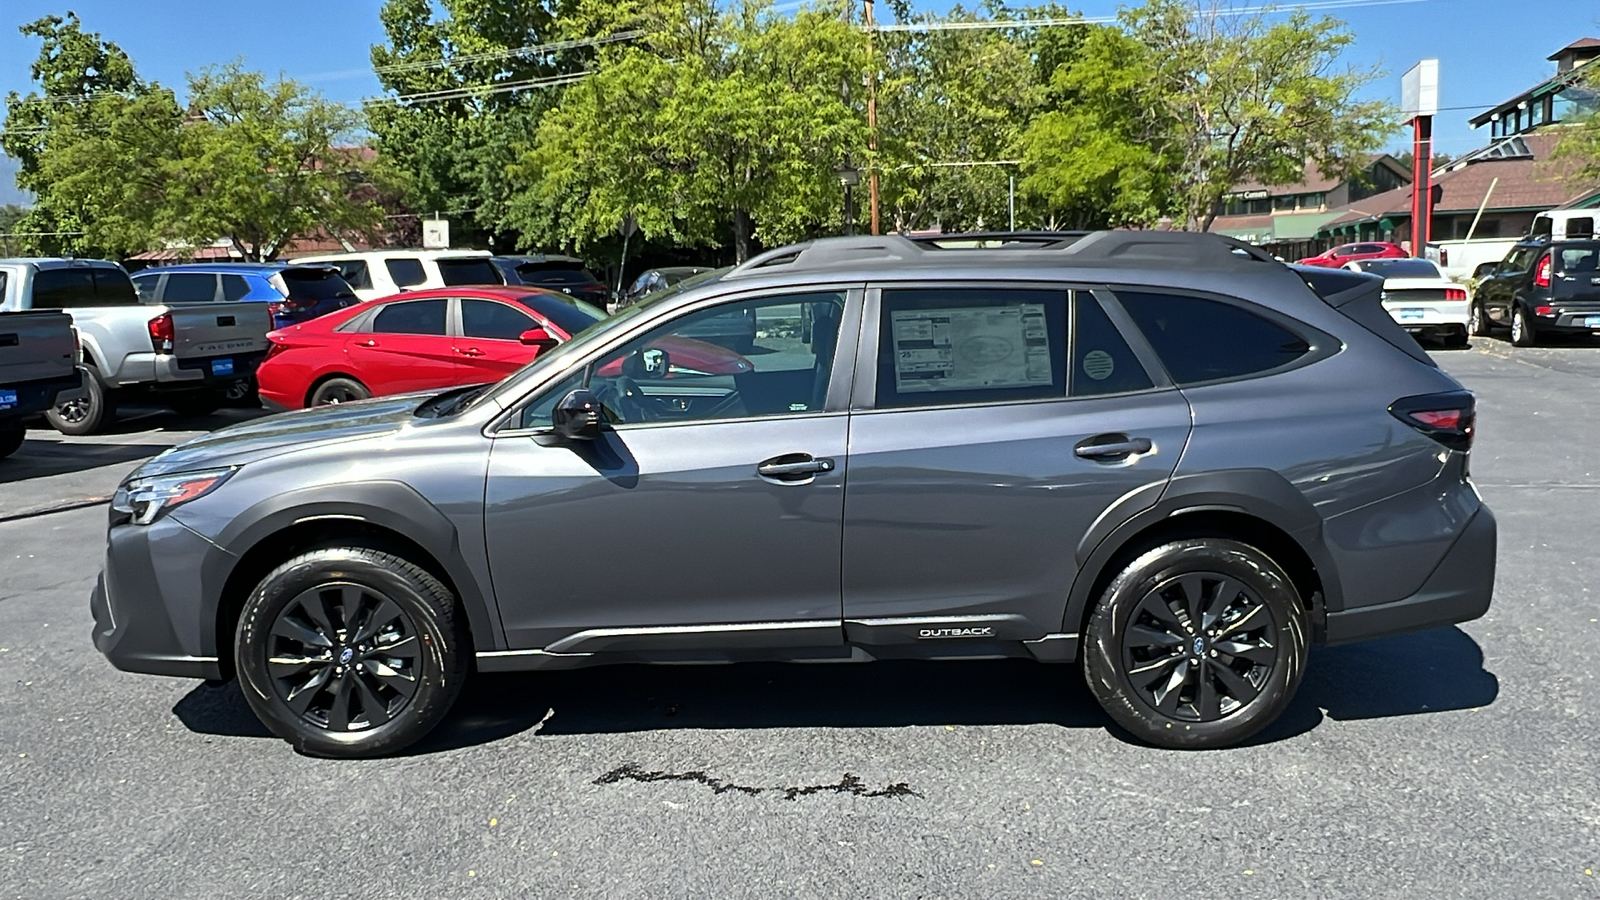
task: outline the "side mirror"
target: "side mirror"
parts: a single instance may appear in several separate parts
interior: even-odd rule
[[[560,341],[552,335],[543,327],[536,327],[523,332],[518,340],[524,345],[537,347],[541,353],[559,345]]]
[[[601,405],[595,396],[587,389],[577,389],[568,394],[556,405],[551,414],[552,430],[566,440],[593,440],[599,436]]]

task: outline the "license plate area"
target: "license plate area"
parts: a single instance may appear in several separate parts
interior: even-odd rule
[[[1581,319],[1581,324],[1585,327],[1593,329],[1600,329],[1600,316],[1588,316]]]
[[[5,410],[13,408],[18,404],[18,393],[14,390],[0,390],[0,410]]]
[[[234,374],[234,361],[231,358],[227,359],[218,359],[210,361],[210,371],[213,376],[230,376]]]
[[[1421,308],[1404,308],[1399,311],[1399,316],[1401,321],[1419,321],[1425,318],[1426,310]]]

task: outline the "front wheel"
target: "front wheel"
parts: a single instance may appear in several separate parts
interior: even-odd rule
[[[469,644],[451,592],[429,572],[394,555],[358,546],[311,551],[297,556],[268,574],[244,603],[235,639],[236,663],[245,695],[254,712],[268,728],[306,754],[334,757],[368,757],[397,752],[425,736],[442,720],[458,695],[468,670]]]
[[[114,399],[93,374],[85,374],[83,380],[84,393],[80,398],[63,402],[46,412],[46,418],[50,425],[62,434],[73,436],[96,434],[115,421],[116,412]]]
[[[1481,303],[1475,302],[1470,306],[1467,330],[1473,336],[1487,336],[1490,331],[1490,325],[1486,314]]]
[[[1274,561],[1252,546],[1226,539],[1190,539],[1159,546],[1138,556],[1112,581],[1089,620],[1083,665],[1090,688],[1111,719],[1141,740],[1163,747],[1190,749],[1221,747],[1242,741],[1274,721],[1290,703],[1304,670],[1308,653],[1304,610],[1291,580]]]
[[[1536,345],[1537,337],[1533,323],[1528,318],[1521,306],[1515,306],[1513,312],[1511,327],[1511,342],[1514,346],[1523,347],[1531,347]]]

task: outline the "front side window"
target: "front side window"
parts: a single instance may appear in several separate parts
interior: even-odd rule
[[[517,341],[524,332],[539,326],[538,322],[529,315],[509,305],[481,299],[461,299],[461,324],[463,337],[499,340]]]
[[[426,279],[426,274],[421,261],[413,258],[385,258],[385,266],[392,281],[399,287],[404,288],[424,283]]]
[[[221,276],[224,299],[228,301],[237,301],[248,295],[251,289],[249,284],[243,276],[228,274]]]
[[[1262,373],[1291,363],[1310,352],[1310,346],[1301,336],[1266,318],[1236,305],[1196,296],[1127,290],[1115,294],[1155,351],[1176,384],[1187,385]]]
[[[216,299],[217,276],[211,274],[189,273],[168,274],[162,294],[162,303],[185,303],[212,302]]]
[[[971,288],[885,289],[882,294],[876,397],[877,409],[1059,398],[1066,397],[1067,365],[1067,291],[975,287]]]
[[[614,423],[681,422],[814,413],[824,409],[845,300],[844,292],[817,292],[735,301],[679,317],[601,357],[591,366],[588,384]],[[802,321],[809,316],[812,325],[810,342],[803,340]]]
[[[446,324],[448,301],[442,298],[402,302],[388,304],[373,317],[371,331],[378,333],[443,336],[447,333]]]

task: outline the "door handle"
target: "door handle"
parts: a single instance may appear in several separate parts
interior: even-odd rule
[[[374,339],[368,339],[368,340],[360,342],[356,345],[367,348],[374,348],[378,346],[378,342]]]
[[[815,458],[807,454],[787,454],[762,461],[757,467],[757,471],[761,476],[786,480],[807,479],[811,476],[832,471],[835,466],[834,460],[830,458]]]
[[[458,349],[455,351],[460,355],[471,357],[483,356],[485,352],[480,349],[476,348]]]
[[[1103,434],[1086,439],[1075,446],[1074,451],[1076,456],[1086,459],[1114,459],[1151,452],[1153,445],[1149,438],[1137,437],[1131,438],[1123,434]]]

